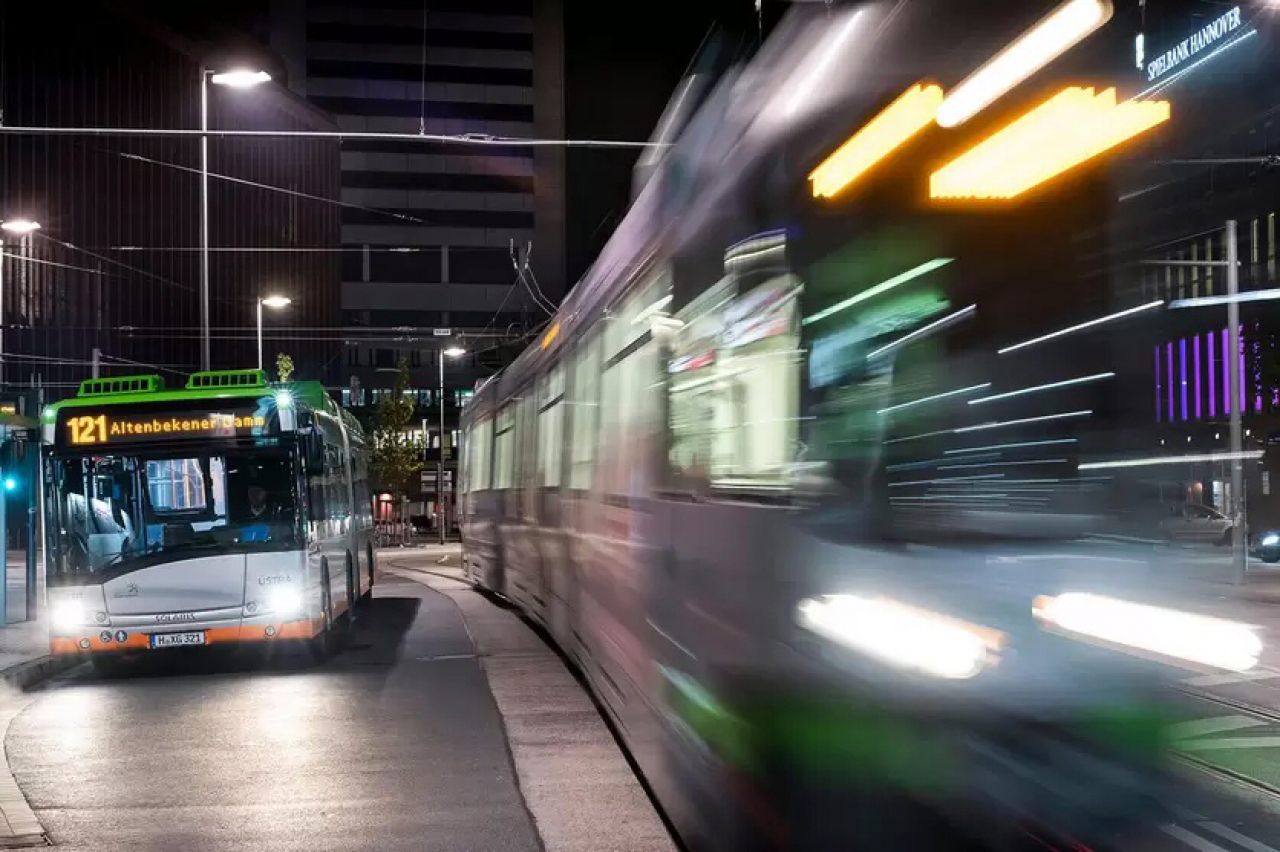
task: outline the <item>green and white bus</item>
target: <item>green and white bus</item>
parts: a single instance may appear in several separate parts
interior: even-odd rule
[[[312,651],[325,652],[373,590],[374,560],[367,443],[362,429],[316,382],[269,383],[260,370],[195,373],[182,389],[167,389],[156,375],[86,380],[75,397],[47,406],[41,421],[46,452],[43,477],[51,651],[56,654],[85,654],[102,663],[162,648],[303,640]]]

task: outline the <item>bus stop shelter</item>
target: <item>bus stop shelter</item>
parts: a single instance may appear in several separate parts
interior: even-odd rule
[[[40,438],[37,419],[0,409],[0,541],[4,541],[6,560],[5,582],[0,584],[0,625],[35,619],[41,584],[39,567],[41,558],[39,539],[40,519]]]

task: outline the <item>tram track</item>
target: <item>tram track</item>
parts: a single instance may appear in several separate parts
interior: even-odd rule
[[[1270,797],[1280,804],[1280,787],[1261,781],[1250,776],[1179,750],[1174,757],[1182,764],[1197,770],[1220,781],[1245,788],[1255,793]],[[1269,724],[1280,725],[1280,712],[1255,705],[1249,702],[1226,698],[1199,690],[1183,687],[1175,687],[1178,692],[1189,697],[1212,704],[1234,712],[1252,717]]]

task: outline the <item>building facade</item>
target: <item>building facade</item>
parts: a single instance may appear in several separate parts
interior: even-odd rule
[[[14,393],[39,384],[48,398],[67,394],[96,368],[103,375],[158,371],[173,383],[200,366],[200,165],[198,137],[66,136],[40,133],[0,136],[0,218],[37,220],[42,228],[20,237],[5,232],[1,287],[5,392]],[[341,349],[337,338],[316,331],[339,324],[339,154],[336,140],[213,137],[209,145],[209,205],[211,365],[218,369],[256,364],[255,311],[258,297],[276,291],[294,300],[287,312],[268,318],[264,360],[271,365],[278,351],[292,355],[299,377],[337,380]],[[228,53],[221,44],[191,40],[116,3],[55,3],[6,7],[0,54],[0,109],[5,126],[189,129],[200,127],[200,70],[246,60],[247,52]],[[209,86],[209,127],[216,129],[332,130],[335,126],[324,112],[276,83],[242,91]],[[271,64],[263,49],[252,61]]]
[[[564,150],[560,147],[347,139],[342,147],[342,315],[349,335],[342,365],[344,403],[367,416],[394,387],[398,364],[406,364],[433,465],[440,451],[439,413],[442,351],[452,346],[468,350],[465,355],[444,359],[445,457],[450,466],[459,405],[478,380],[494,373],[525,344],[549,314],[538,301],[558,302],[565,291]],[[272,0],[270,42],[285,62],[292,91],[333,115],[343,131],[558,139],[564,137],[562,9],[558,0],[379,0],[357,5],[321,0]],[[429,512],[435,477],[427,477],[416,512]],[[529,271],[522,282],[515,266],[527,262]]]

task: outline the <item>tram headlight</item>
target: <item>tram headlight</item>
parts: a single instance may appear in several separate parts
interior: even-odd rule
[[[1239,622],[1127,601],[1091,593],[1069,592],[1054,596],[1040,596],[1033,601],[1032,613],[1045,626],[1056,631],[1098,641],[1123,650],[1132,650],[1233,671],[1246,671],[1257,665],[1263,643],[1253,627]]]
[[[78,600],[63,600],[53,604],[50,610],[50,618],[52,625],[55,629],[69,629],[83,626],[90,623],[90,613]]]
[[[1005,635],[999,631],[901,603],[887,598],[837,594],[802,600],[796,610],[801,627],[851,649],[897,667],[941,678],[964,679],[973,677],[997,660]]]
[[[270,590],[266,597],[266,606],[268,611],[275,615],[286,616],[294,615],[300,612],[303,606],[302,596],[298,590],[289,586],[278,586]]]

